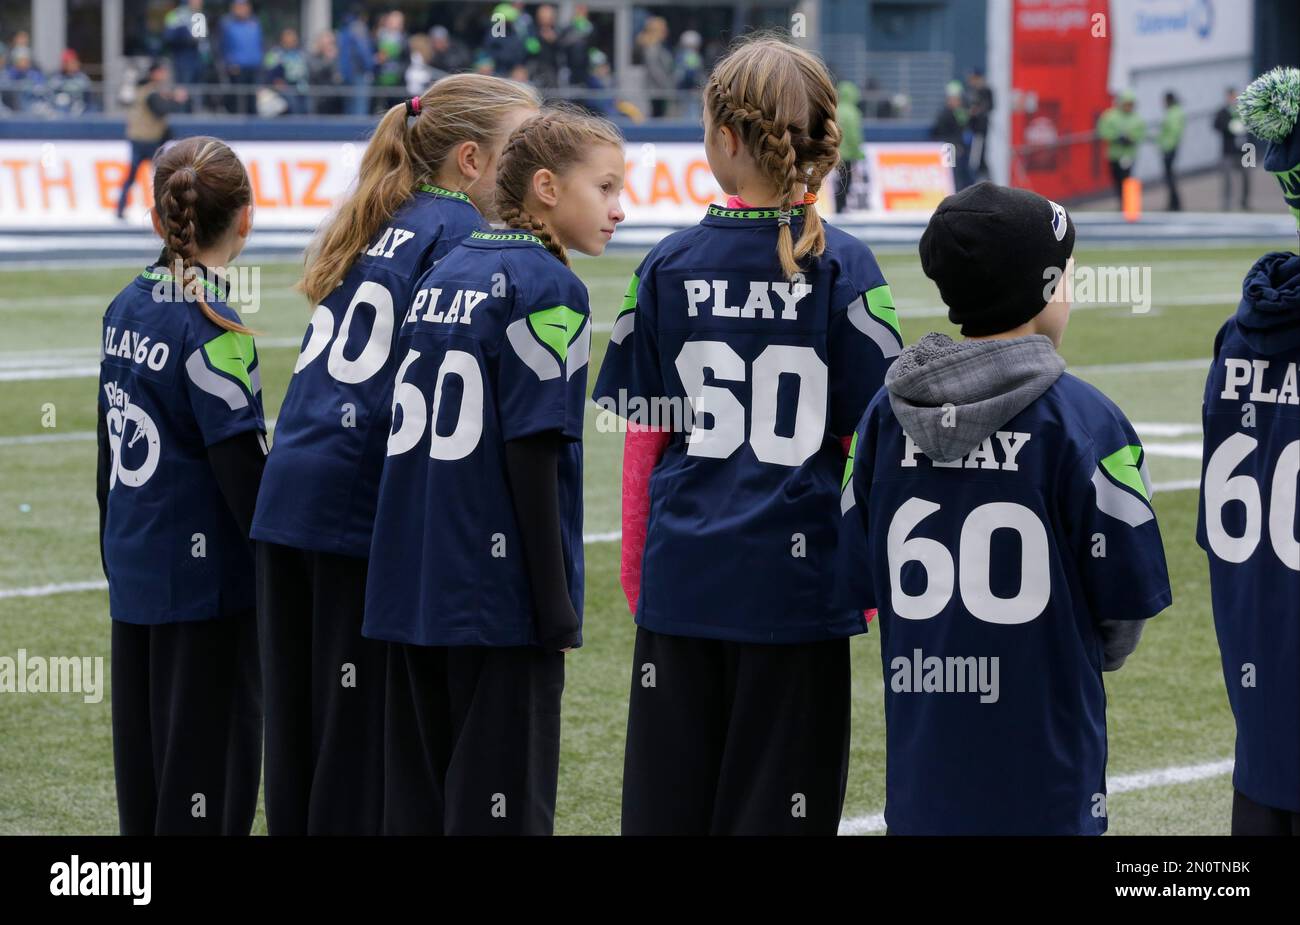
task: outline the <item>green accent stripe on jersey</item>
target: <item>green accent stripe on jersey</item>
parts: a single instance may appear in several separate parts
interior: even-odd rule
[[[1105,457],[1100,461],[1100,465],[1112,479],[1130,489],[1147,501],[1151,499],[1138,468],[1143,450],[1140,445],[1128,445]]]
[[[141,277],[152,282],[172,282],[176,279],[170,274],[166,273],[158,273],[151,270],[146,270],[141,273]],[[200,283],[216,298],[224,301],[224,296],[218,287],[200,275],[198,278]]]
[[[460,200],[467,202],[471,202],[470,198],[463,192],[449,190],[430,184],[421,184],[416,188],[420,191],[430,193],[437,195]]]
[[[526,241],[542,246],[542,242],[537,236],[527,232],[514,232],[504,233],[473,231],[470,236],[474,239],[496,241]]]
[[[849,451],[842,480],[841,487],[842,492],[847,487],[851,479],[853,473],[856,451],[858,443],[858,434],[855,430],[850,444]]]
[[[633,309],[637,308],[637,295],[639,284],[639,276],[635,273],[633,273],[623,299],[621,306],[622,311]]]
[[[254,361],[256,353],[253,338],[249,335],[233,331],[227,331],[202,345],[210,366],[215,369],[226,374],[242,383],[250,394],[255,394],[249,371]]]
[[[778,218],[781,211],[775,208],[761,209],[730,209],[711,204],[706,211],[708,215],[719,217],[741,219],[771,219]],[[804,212],[803,207],[794,207],[789,210],[790,216],[801,216]]]
[[[894,306],[891,290],[887,284],[882,284],[864,293],[869,313],[891,328],[898,337],[902,339],[901,329],[896,310]]]
[[[528,315],[529,325],[536,337],[554,351],[562,361],[567,361],[569,347],[581,329],[584,316],[564,305],[554,307],[533,312]]]

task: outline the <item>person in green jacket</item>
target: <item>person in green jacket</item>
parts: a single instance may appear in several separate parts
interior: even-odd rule
[[[839,149],[841,161],[837,173],[837,181],[835,185],[835,198],[836,212],[841,213],[845,211],[856,164],[863,159],[861,114],[859,108],[860,95],[857,86],[852,81],[844,80],[838,83],[838,100],[836,117],[842,136]]]
[[[1167,211],[1181,211],[1181,203],[1173,166],[1186,126],[1186,116],[1176,95],[1171,90],[1165,93],[1165,111],[1160,127],[1158,138],[1158,144],[1162,153],[1165,179],[1168,192]]]
[[[1136,96],[1131,90],[1124,90],[1115,97],[1115,105],[1103,112],[1098,121],[1096,131],[1099,138],[1106,142],[1106,153],[1117,195],[1122,203],[1123,182],[1130,176],[1137,155],[1138,145],[1146,138],[1146,128],[1142,119],[1135,110]]]

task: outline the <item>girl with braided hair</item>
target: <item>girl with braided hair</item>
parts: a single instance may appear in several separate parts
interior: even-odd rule
[[[424,94],[392,107],[378,124],[361,160],[356,185],[308,250],[301,287],[314,309],[280,414],[253,525],[258,557],[259,605],[266,687],[266,815],[270,834],[376,834],[381,823],[385,646],[361,637],[367,567],[398,360],[395,337],[417,280],[474,230],[488,228],[500,151],[511,131],[540,105],[533,88],[483,74],[456,74],[436,81]]]
[[[399,334],[400,362],[372,545],[363,634],[390,642],[385,727],[385,834],[550,834],[553,830],[559,756],[560,711],[565,653],[583,644],[582,433],[592,329],[586,288],[569,266],[568,250],[600,255],[624,216],[619,200],[624,174],[623,140],[612,123],[568,108],[556,108],[528,120],[515,132],[502,152],[495,198],[504,229],[474,233],[418,282]]]
[[[624,453],[622,579],[637,628],[623,783],[622,828],[625,834],[835,834],[846,784],[850,702],[848,638],[867,630],[863,612],[836,606],[831,599],[842,473],[849,437],[902,343],[889,289],[867,245],[820,221],[816,196],[838,159],[837,93],[825,67],[814,55],[776,37],[761,36],[738,43],[714,68],[703,94],[706,155],[717,182],[730,197],[726,206],[711,205],[699,225],[666,237],[648,254],[630,282],[595,388],[595,401],[607,408],[663,407],[665,400],[694,409],[679,429],[629,419]]]
[[[225,268],[239,253],[251,230],[251,189],[245,168],[228,146],[213,137],[194,137],[169,145],[155,162],[153,226],[165,243],[159,258],[116,296],[104,315],[99,398],[97,487],[103,567],[109,583],[114,761],[121,834],[249,834],[255,812],[261,756],[262,710],[254,604],[254,562],[249,530],[266,450],[258,355],[249,331],[226,301]]]

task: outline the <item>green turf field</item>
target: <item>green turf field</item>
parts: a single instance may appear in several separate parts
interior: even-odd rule
[[[1141,646],[1122,671],[1108,676],[1112,833],[1227,833],[1231,790],[1225,767],[1205,767],[1231,757],[1233,733],[1212,626],[1205,559],[1195,543],[1196,491],[1186,485],[1199,477],[1199,401],[1214,334],[1236,303],[1241,277],[1265,247],[1208,250],[1079,250],[1079,264],[1151,266],[1153,301],[1148,314],[1090,304],[1074,311],[1063,352],[1072,369],[1111,395],[1140,429],[1158,491],[1156,501],[1173,583],[1175,605],[1150,624]],[[134,274],[133,268],[0,269],[0,655],[91,656],[108,656],[109,624],[104,590],[77,590],[74,584],[101,581],[94,488],[94,419],[100,316],[108,301]],[[562,833],[616,833],[618,826],[620,780],[633,625],[617,581],[619,544],[605,535],[617,530],[621,435],[598,432],[592,405],[586,437],[587,645],[568,659],[557,830]],[[109,700],[87,705],[80,694],[0,694],[0,833],[116,833]],[[881,668],[875,634],[853,640],[855,697],[846,829],[878,831],[885,787]],[[291,287],[297,267],[286,263],[262,266],[261,311],[244,319],[258,329],[267,417],[277,414],[309,314]],[[908,343],[930,330],[950,331],[933,285],[922,275],[914,252],[881,256]],[[637,257],[615,255],[576,264],[589,289],[597,328],[591,370],[598,370],[615,312]]]

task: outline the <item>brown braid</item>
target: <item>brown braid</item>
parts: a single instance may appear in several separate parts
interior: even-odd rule
[[[155,163],[154,200],[159,222],[164,234],[163,259],[169,267],[179,262],[182,268],[180,282],[185,292],[196,301],[203,315],[219,328],[251,335],[251,329],[216,312],[206,300],[200,272],[194,263],[197,252],[219,240],[229,230],[239,211],[251,202],[251,187],[244,166],[229,147],[216,138],[197,136],[180,141],[168,147]]]
[[[550,252],[566,265],[570,265],[566,249],[543,219],[529,210],[525,203],[537,171],[544,169],[560,174],[585,158],[595,144],[611,144],[622,150],[623,138],[613,123],[571,106],[553,105],[522,123],[511,136],[504,147],[499,162],[495,194],[497,215],[506,226],[531,233],[538,237]]]
[[[814,196],[838,162],[842,134],[835,119],[837,95],[824,64],[810,53],[774,35],[763,34],[741,41],[715,66],[703,96],[713,126],[728,125],[735,129],[764,177],[776,188],[780,203],[805,209],[800,238],[796,243],[787,224],[778,227],[778,256],[787,279],[801,272],[800,260],[809,255],[820,256],[825,250],[825,230],[814,203],[803,204],[798,190],[802,185]]]

